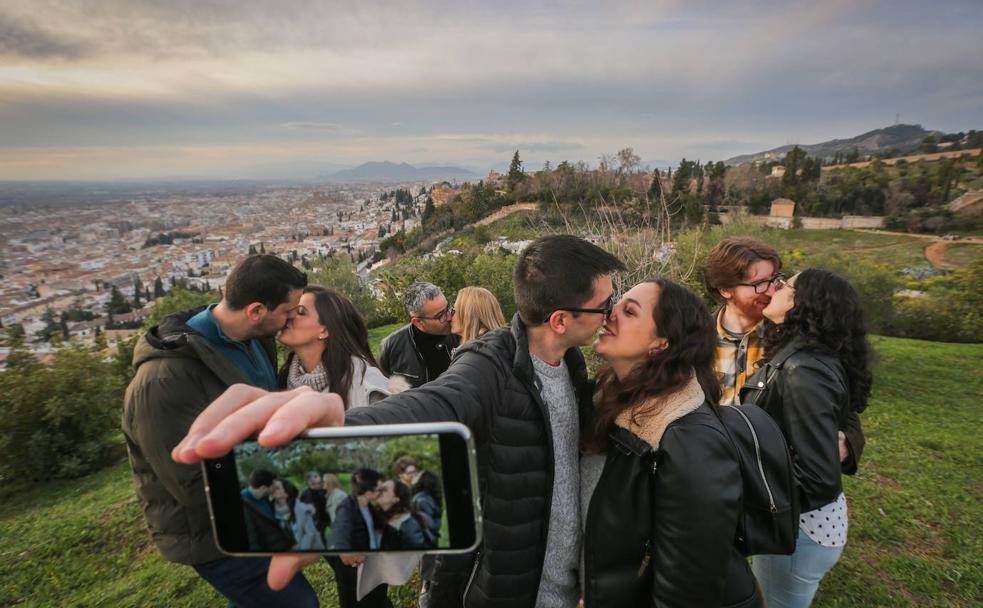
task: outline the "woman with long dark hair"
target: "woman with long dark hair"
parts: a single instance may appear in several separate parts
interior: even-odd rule
[[[721,394],[714,369],[716,338],[714,322],[702,301],[686,288],[665,279],[649,279],[630,289],[614,307],[593,348],[608,363],[598,376],[593,408],[585,408],[581,468],[581,511],[584,525],[582,581],[585,606],[760,606],[760,599],[751,571],[735,545],[742,488],[741,475],[734,448],[714,410]]]
[[[835,565],[845,546],[848,525],[847,506],[842,487],[837,435],[848,415],[866,409],[872,383],[871,356],[860,298],[847,279],[822,269],[808,269],[783,282],[763,312],[766,319],[765,356],[759,371],[746,382],[741,395],[742,403],[756,404],[769,413],[780,426],[793,453],[793,466],[800,485],[801,518],[794,555],[754,555],[752,568],[770,608],[800,608],[809,606],[823,576]]]
[[[411,505],[416,512],[421,515],[424,523],[434,539],[439,539],[442,523],[442,485],[438,476],[430,470],[424,470],[419,475],[416,481],[411,488]]]
[[[381,518],[384,523],[380,541],[380,549],[423,549],[434,548],[435,544],[427,533],[420,517],[411,506],[411,499],[410,488],[397,480],[387,480],[381,484],[377,505],[381,511]]]
[[[309,286],[304,289],[294,318],[288,321],[278,340],[291,350],[279,375],[280,387],[290,389],[306,385],[318,391],[337,393],[343,398],[346,409],[366,405],[398,391],[381,372],[369,346],[367,329],[360,314],[348,298],[334,290],[318,286]]]

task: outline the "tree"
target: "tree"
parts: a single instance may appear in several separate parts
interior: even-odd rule
[[[153,293],[153,299],[157,299],[166,295],[161,277],[157,276],[154,282]]]
[[[179,311],[205,306],[218,300],[217,294],[213,292],[200,292],[179,288],[173,288],[170,293],[158,300],[143,323],[143,328],[148,329],[160,323],[164,317]]]
[[[132,307],[126,300],[117,287],[114,284],[111,288],[111,293],[110,300],[106,305],[106,309],[109,314],[124,314],[132,311]]]
[[[507,182],[509,191],[513,191],[518,184],[524,180],[526,176],[523,170],[523,165],[518,152],[520,151],[516,150],[511,161],[507,178]]]
[[[259,252],[260,254],[264,254],[266,253],[265,244],[261,242],[260,245]]]
[[[651,184],[648,193],[648,197],[650,201],[660,201],[663,195],[663,191],[660,172],[656,168],[653,173],[652,183]]]
[[[143,289],[143,285],[138,276],[133,285],[134,294],[133,303],[133,309],[140,309],[142,306],[141,298]]]
[[[255,246],[256,245],[250,244],[248,250],[247,255],[253,255],[257,254],[257,250]]]
[[[631,147],[626,147],[618,152],[616,156],[619,164],[618,173],[630,173],[636,169],[641,162],[641,158],[637,155]]]

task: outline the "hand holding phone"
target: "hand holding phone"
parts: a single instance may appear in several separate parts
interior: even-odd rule
[[[266,555],[292,552],[322,554],[367,554],[377,552],[452,552],[472,550],[478,543],[480,526],[474,445],[469,429],[457,423],[418,424],[314,429],[295,440],[269,449],[252,440],[237,444],[228,455],[202,462],[214,530],[219,548],[232,555]],[[398,471],[394,464],[405,463]]]
[[[229,452],[237,443],[258,434],[257,441],[263,446],[272,447],[290,440],[308,428],[338,426],[344,423],[344,404],[339,394],[318,392],[306,386],[287,391],[273,392],[244,384],[237,384],[229,387],[197,417],[186,435],[171,452],[172,459],[182,464],[196,464],[205,458],[217,458]]]

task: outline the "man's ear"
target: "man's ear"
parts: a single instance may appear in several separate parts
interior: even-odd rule
[[[721,297],[728,301],[732,299],[734,294],[734,288],[718,288],[717,290]]]
[[[550,315],[548,323],[552,330],[559,334],[565,334],[567,328],[566,325],[567,313],[564,311],[555,311]]]
[[[266,306],[258,302],[253,302],[246,307],[245,311],[247,319],[252,322],[259,322],[265,315],[267,311]]]

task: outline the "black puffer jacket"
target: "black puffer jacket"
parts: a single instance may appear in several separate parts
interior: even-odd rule
[[[839,430],[846,429],[855,457],[859,460],[855,438],[859,432],[861,451],[863,445],[858,416],[851,410],[847,379],[842,364],[836,356],[819,352],[798,339],[793,339],[747,381],[741,392],[741,403],[757,405],[770,414],[781,428],[792,453],[794,470],[800,484],[801,512],[810,511],[834,501],[842,491],[837,435]]]
[[[495,330],[459,349],[449,369],[437,380],[386,399],[370,407],[358,408],[346,412],[346,424],[381,424],[444,421],[459,421],[470,427],[475,437],[483,518],[483,543],[477,555],[436,555],[436,567],[423,601],[429,606],[450,607],[464,605],[469,607],[532,608],[535,603],[543,564],[552,493],[554,457],[547,409],[540,395],[527,344],[525,326],[516,315],[510,328]],[[570,349],[564,357],[580,400],[591,398],[585,363],[579,349]]]
[[[434,379],[430,377],[425,358],[413,337],[413,326],[409,324],[387,336],[381,344],[379,362],[381,371],[388,377],[395,375],[404,376],[410,385],[415,388]],[[446,352],[447,361],[451,360],[451,351],[459,345],[460,337],[453,334],[449,334],[441,339],[437,345],[438,349]]]
[[[750,569],[735,544],[742,490],[741,475],[731,442],[695,378],[690,385],[672,396],[656,415],[633,418],[630,411],[621,412],[612,431],[603,470],[590,499],[584,535],[585,603],[588,608],[622,606],[678,607],[682,608],[759,606],[761,601]]]

